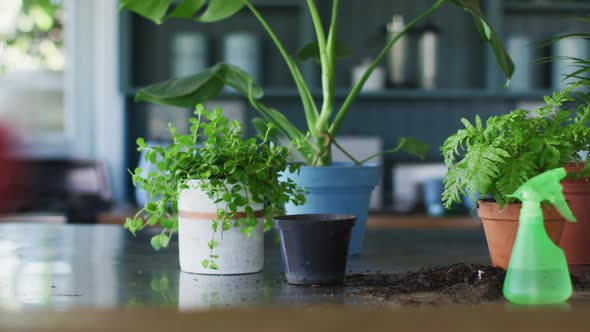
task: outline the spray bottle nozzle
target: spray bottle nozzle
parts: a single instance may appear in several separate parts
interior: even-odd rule
[[[560,181],[568,174],[564,168],[558,168],[543,173],[530,179],[522,185],[518,190],[508,197],[519,199],[523,204],[523,208],[526,203],[531,203],[540,205],[542,201],[548,201],[553,204],[563,217],[572,222],[576,221],[563,195]]]

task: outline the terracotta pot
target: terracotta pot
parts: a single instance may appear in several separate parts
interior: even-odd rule
[[[496,202],[488,201],[478,201],[478,215],[482,219],[491,260],[493,265],[507,269],[511,255],[518,228],[518,223],[521,205],[520,203],[508,204],[501,210]],[[559,245],[560,240],[564,226],[565,220],[554,207],[547,206],[543,206],[545,225],[548,235],[555,244]]]
[[[570,208],[577,220],[575,223],[566,222],[561,240],[561,247],[564,251],[569,265],[590,265],[590,259],[590,183],[588,178],[573,179],[563,180],[562,182],[564,196],[569,203]],[[582,163],[578,165],[569,164],[565,167],[569,173],[577,173],[585,165]]]

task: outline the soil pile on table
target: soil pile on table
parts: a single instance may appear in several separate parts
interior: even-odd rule
[[[506,271],[500,268],[485,265],[461,264],[425,269],[419,271],[396,274],[360,274],[348,276],[344,284],[355,289],[348,294],[355,296],[371,297],[377,300],[402,305],[435,305],[453,303],[482,303],[496,301],[503,299],[502,290]],[[586,274],[572,278],[575,290],[590,290],[590,274]]]
[[[367,296],[386,301],[397,302],[401,304],[440,304],[452,302],[457,303],[478,303],[496,300],[502,298],[502,289],[505,273],[503,269],[484,265],[472,264],[455,264],[455,265],[431,268],[413,272],[394,274],[352,275],[346,279],[346,285],[361,288],[352,295]]]
[[[574,290],[575,291],[589,291],[590,289],[590,272],[583,272],[585,273],[580,273],[576,276],[572,276],[572,282]]]

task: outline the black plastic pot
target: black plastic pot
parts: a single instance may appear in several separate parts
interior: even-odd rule
[[[358,217],[350,215],[320,214],[302,214],[300,215],[288,215],[275,218],[275,226],[280,236],[282,253],[285,273],[289,284],[310,286],[315,285],[323,286],[338,285],[343,283],[346,270],[351,231]]]

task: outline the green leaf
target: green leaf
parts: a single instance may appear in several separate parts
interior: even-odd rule
[[[400,138],[397,149],[416,156],[424,160],[424,158],[429,149],[429,145],[415,138],[411,137]]]
[[[175,230],[175,229],[177,226],[176,219],[164,218],[163,216],[160,220],[160,225],[162,228],[171,229]]]
[[[252,95],[254,99],[261,99],[263,96],[263,92],[262,88],[258,85],[256,85],[252,77],[246,72],[238,67],[232,65],[226,64],[220,64],[220,69],[218,73],[218,77],[223,80],[224,83],[232,87],[245,96],[248,96],[251,88],[252,90]]]
[[[167,12],[173,0],[120,0],[120,9],[126,9],[134,12],[159,24],[162,23],[163,18]]]
[[[274,109],[268,107],[250,97],[250,102],[259,112],[264,118],[267,121],[274,124],[284,136],[288,137],[291,141],[299,143],[301,146],[297,147],[305,158],[309,152],[313,151],[313,146],[309,142],[306,135],[304,134],[296,127],[281,113]]]
[[[490,27],[487,23],[483,18],[480,18],[480,22],[483,28],[483,34],[485,38],[485,40],[490,41],[492,37],[492,32]]]
[[[157,235],[152,236],[151,240],[151,244],[154,249],[158,251],[159,250],[162,248],[162,245],[160,241],[160,236],[159,234]]]
[[[256,117],[251,120],[251,121],[258,134],[263,135],[267,132],[268,128],[268,124],[269,122],[259,117]]]
[[[136,101],[143,101],[166,105],[182,107],[193,107],[197,104],[207,101],[217,96],[222,90],[224,85],[231,86],[244,95],[248,95],[249,88],[252,87],[253,98],[257,99],[263,97],[263,91],[261,87],[254,84],[252,77],[242,70],[235,66],[224,64],[218,64],[198,74],[154,84],[139,90],[135,98]]]
[[[159,236],[159,240],[161,247],[166,248],[168,246],[170,239],[170,237],[165,233],[161,233]]]
[[[229,210],[234,213],[237,212],[237,205],[233,202],[231,203],[229,203],[228,206]]]
[[[229,231],[231,229],[231,225],[232,226],[230,221],[228,219],[228,221],[223,223],[223,228],[222,226],[223,231]]]
[[[254,209],[253,211],[252,207],[248,206],[245,206],[244,210],[247,215],[254,215]]]
[[[127,217],[125,220],[124,224],[124,228],[130,230],[135,236],[134,220],[133,218]]]
[[[182,107],[193,107],[197,104],[208,100],[218,95],[221,91],[223,87],[223,82],[216,78],[216,74],[219,70],[219,66],[214,66],[198,74],[178,79],[174,79],[148,86],[139,90],[136,95],[135,100]]]
[[[535,174],[535,169],[534,158],[531,158],[530,154],[523,154],[521,157],[507,161],[501,169],[500,177],[498,178],[497,185],[500,191],[500,193],[506,196],[511,195],[523,184],[528,180],[531,174]]]
[[[232,16],[241,10],[244,6],[244,0],[209,0],[209,4],[206,10],[200,17],[196,18],[196,21],[203,22],[215,22]]]
[[[147,224],[151,226],[155,226],[158,222],[159,220],[159,216],[157,215],[151,215],[147,220]]]
[[[166,15],[169,11],[173,1],[171,0],[120,0],[120,9],[126,9],[136,13],[159,24],[165,20],[171,18],[178,18],[191,19],[200,22],[216,22],[230,17],[239,12],[244,6],[243,0],[184,0],[172,10],[170,14]],[[194,16],[205,6],[205,2],[207,5],[201,15]]]
[[[307,44],[297,52],[296,57],[297,61],[304,62],[313,59],[317,62],[321,61],[320,60],[319,49],[319,44],[316,42],[312,42]],[[336,59],[342,59],[350,57],[352,53],[351,49],[347,45],[340,41],[336,41],[334,45],[334,55]]]
[[[201,264],[204,268],[208,268],[210,263],[209,264],[209,260],[205,259],[203,260],[202,260]]]
[[[157,160],[157,153],[154,151],[150,151],[149,155],[148,159],[149,158],[150,163],[155,164]]]
[[[141,147],[142,149],[147,147],[147,143],[146,145],[145,140],[143,137],[139,137],[136,141],[136,143],[140,149]]]
[[[234,194],[236,194],[240,192],[241,191],[243,187],[241,185],[237,184],[231,189],[231,193]]]
[[[219,242],[215,240],[212,239],[212,240],[208,242],[208,246],[211,250],[215,248],[219,245]]]
[[[148,202],[145,207],[145,210],[148,212],[156,212],[157,208],[157,207],[156,203],[152,202]]]
[[[238,194],[235,194],[234,197],[234,203],[238,206],[245,206],[248,204],[248,200],[243,196]]]
[[[206,0],[183,0],[170,14],[166,16],[166,19],[171,18],[192,18],[202,7],[205,4]]]
[[[494,30],[490,27],[482,13],[479,0],[446,0],[469,12],[472,16],[475,25],[483,40],[490,44],[491,48],[492,48],[496,59],[501,68],[504,73],[505,77],[509,80],[512,76],[514,72],[514,65],[510,57],[506,51],[500,39]]]
[[[410,137],[400,138],[398,145],[394,149],[386,150],[380,152],[372,155],[362,160],[357,162],[357,164],[361,165],[380,155],[389,154],[395,153],[401,151],[417,156],[423,160],[429,149],[429,145],[417,139]]]
[[[143,226],[143,221],[142,217],[136,217],[133,221],[133,228],[136,230],[141,230]]]

